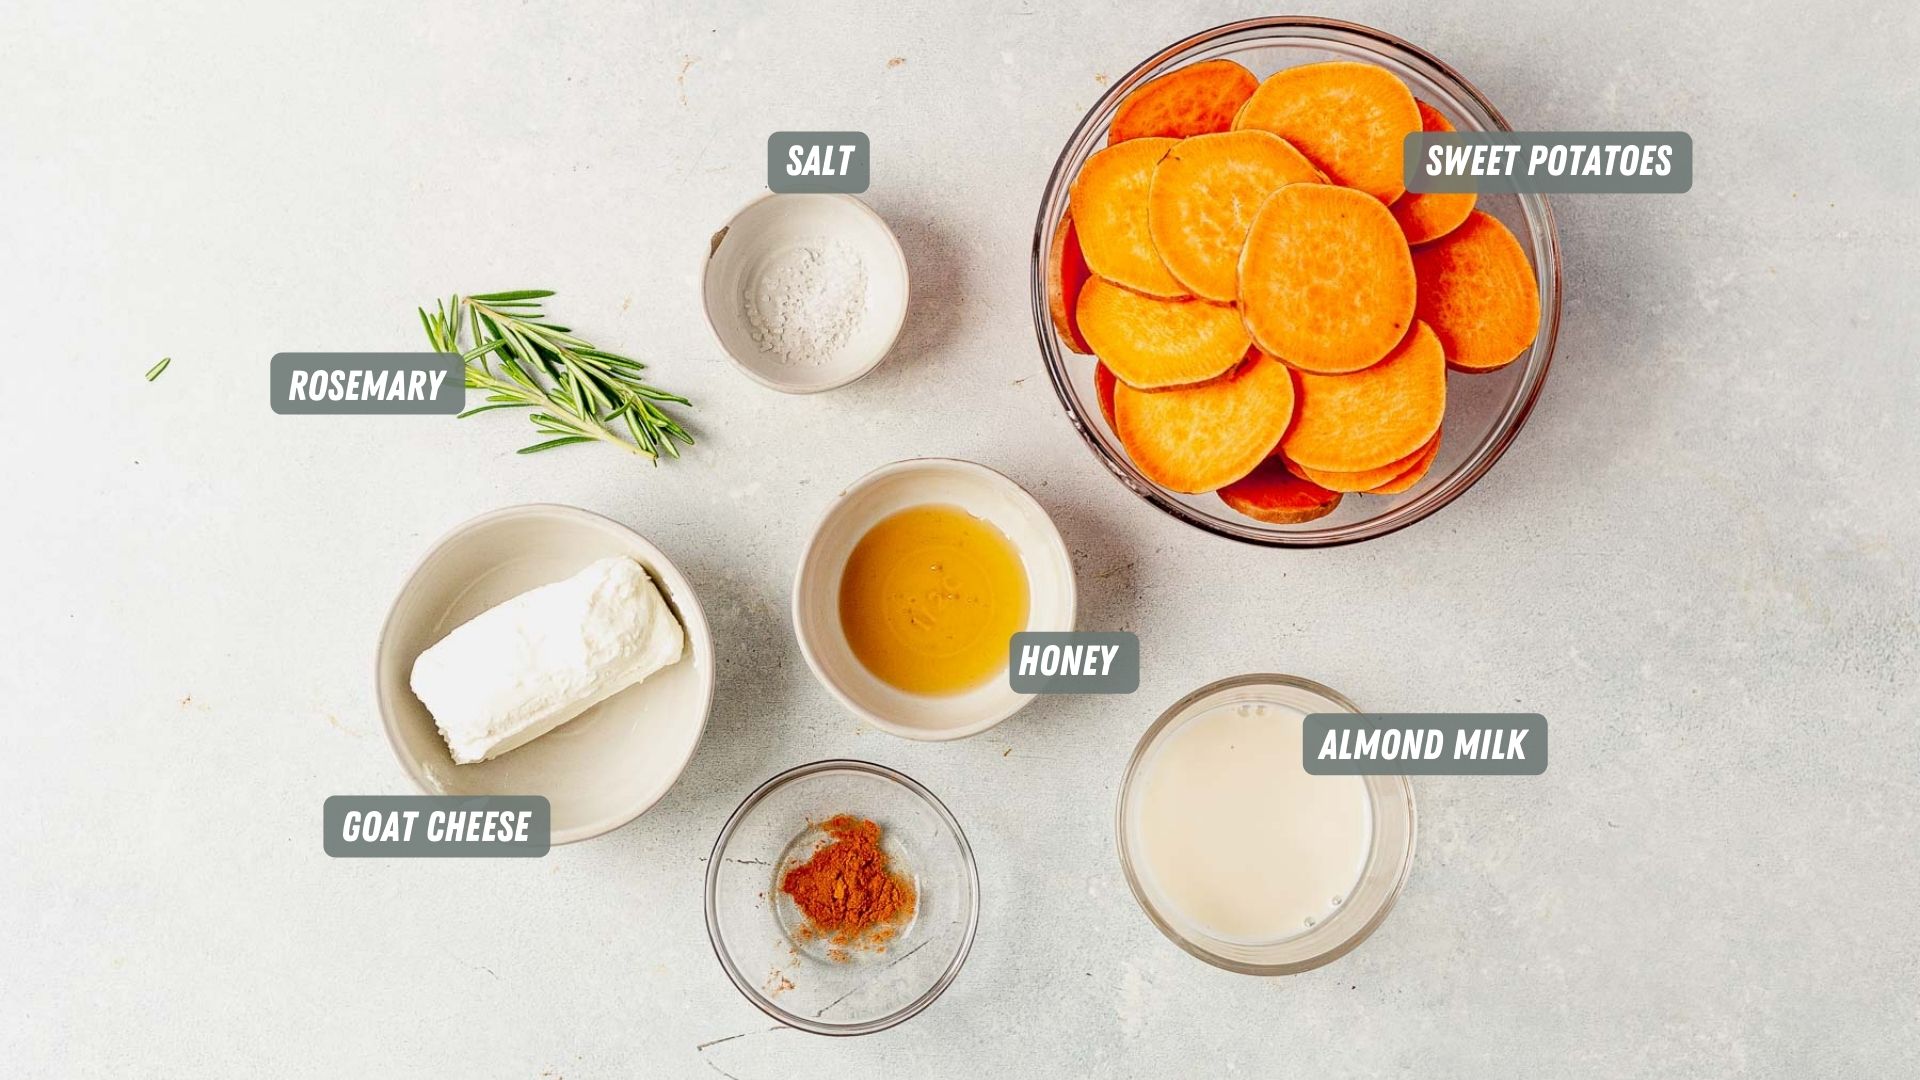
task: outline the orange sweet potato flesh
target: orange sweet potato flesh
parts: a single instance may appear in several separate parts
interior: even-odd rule
[[[1370,492],[1399,478],[1418,463],[1421,457],[1437,446],[1438,432],[1419,449],[1405,457],[1376,468],[1354,472],[1336,472],[1309,468],[1292,461],[1287,462],[1287,468],[1297,476],[1328,489],[1347,493]]]
[[[1393,203],[1390,209],[1411,244],[1415,245],[1432,241],[1452,231],[1465,221],[1476,205],[1476,193],[1423,193],[1408,191]],[[1454,126],[1430,104],[1416,99],[1423,132],[1452,132]]]
[[[1270,457],[1246,476],[1220,489],[1218,495],[1229,507],[1248,517],[1273,524],[1296,524],[1314,520],[1330,513],[1339,505],[1342,495],[1294,475],[1285,468],[1280,458]]]
[[[1070,190],[1070,210],[1083,255],[1093,274],[1148,295],[1169,298],[1185,297],[1189,293],[1169,272],[1152,244],[1148,221],[1148,197],[1156,164],[1178,141],[1170,138],[1137,138],[1105,148],[1088,157]]]
[[[1251,342],[1239,315],[1232,307],[1196,300],[1167,300],[1144,296],[1097,277],[1089,279],[1080,295],[1075,321],[1097,357],[1123,382],[1140,389],[1154,389],[1202,382],[1231,370],[1245,355]]]
[[[1537,283],[1532,266],[1512,233],[1497,218],[1475,210],[1460,227],[1434,243],[1422,247],[1412,256],[1418,284],[1417,318],[1434,328],[1450,367],[1467,372],[1489,372],[1510,362],[1535,341],[1541,312]]]
[[[1091,350],[1077,327],[1074,314],[1079,294],[1090,273],[1080,247],[1070,211],[1062,215],[1050,243],[1047,271],[1047,288],[1050,314],[1058,336],[1067,347],[1077,353],[1090,354]]]
[[[1104,363],[1096,363],[1094,374],[1094,383],[1100,411],[1110,430],[1117,430],[1114,400],[1118,380]]]
[[[1296,183],[1277,190],[1255,215],[1239,264],[1239,304],[1250,333],[1263,350],[1306,372],[1333,373],[1356,371],[1376,363],[1404,338],[1414,313],[1416,285],[1413,264],[1404,235],[1384,204],[1356,190],[1323,184]]]
[[[1437,336],[1424,323],[1416,322],[1405,338],[1382,362],[1359,372],[1335,376],[1300,372],[1297,418],[1280,446],[1285,456],[1302,467],[1334,473],[1364,472],[1396,462],[1421,449],[1439,430],[1446,405],[1446,363]]]
[[[1421,130],[1420,115],[1411,92],[1396,76],[1376,65],[1347,61],[1332,61],[1283,69],[1263,82],[1235,117],[1234,128],[1268,130],[1288,140],[1335,183],[1367,192],[1384,204],[1393,202],[1404,191],[1402,166],[1404,137]]]
[[[1287,429],[1294,411],[1294,378],[1285,366],[1258,353],[1229,376],[1195,386],[1159,391],[1140,391],[1121,383],[1115,390],[1116,431],[1131,460],[1148,479],[1176,492],[1197,493],[1217,490],[1251,473],[1268,455]]]
[[[1229,59],[1200,62],[1151,80],[1132,91],[1117,109],[1109,129],[1109,145],[1142,137],[1182,137],[1226,130],[1243,103],[1253,95],[1258,81],[1247,69]]]
[[[1173,276],[1195,296],[1224,303],[1236,300],[1238,293],[1238,263],[1253,217],[1273,192],[1289,183],[1322,181],[1320,174],[1300,153],[1282,139],[1267,132],[1248,130],[1198,135],[1178,142],[1156,166],[1149,197],[1149,228],[1153,244]]]
[[[1420,481],[1427,473],[1436,459],[1440,444],[1441,434],[1437,433],[1430,443],[1401,475],[1386,483],[1369,490],[1369,494],[1385,495],[1402,493],[1410,489]]]

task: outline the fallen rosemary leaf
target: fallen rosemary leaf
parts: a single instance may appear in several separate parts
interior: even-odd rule
[[[146,381],[151,382],[158,378],[167,368],[171,361],[171,357],[164,357],[148,371],[145,376]]]
[[[529,454],[572,444],[602,441],[656,461],[662,456],[678,458],[680,444],[693,445],[692,436],[663,406],[692,404],[688,399],[645,383],[642,362],[602,349],[545,320],[540,301],[554,294],[549,290],[522,290],[453,297],[431,313],[418,309],[427,337],[436,351],[460,354],[465,364],[465,387],[485,391],[485,403],[460,413],[462,418],[494,409],[528,408],[531,424],[546,438],[518,451]]]

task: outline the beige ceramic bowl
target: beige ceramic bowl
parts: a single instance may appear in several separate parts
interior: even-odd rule
[[[909,274],[903,250],[887,223],[861,200],[846,194],[768,194],[747,205],[713,236],[703,274],[703,313],[716,339],[739,369],[759,384],[789,394],[810,394],[837,388],[859,379],[877,366],[892,348],[904,323],[909,297]],[[744,299],[766,271],[796,250],[823,244],[841,244],[859,257],[866,276],[866,307],[857,330],[836,350],[816,364],[792,362],[763,349],[754,338]]]
[[[393,603],[376,648],[376,695],[388,738],[402,765],[425,793],[444,795],[545,795],[551,802],[553,844],[587,839],[623,825],[653,806],[677,780],[700,740],[712,700],[715,668],[710,630],[689,582],[654,545],[625,526],[586,511],[561,505],[534,504],[505,508],[467,521],[439,540],[416,566]],[[682,659],[540,738],[488,762],[466,765],[454,764],[431,716],[408,687],[416,656],[464,621],[529,589],[569,577],[598,558],[629,555],[649,572],[687,633]]]
[[[1026,705],[1032,696],[1012,692],[1003,673],[972,690],[953,695],[931,696],[902,692],[874,677],[852,653],[841,625],[838,600],[843,569],[855,545],[876,522],[903,509],[930,504],[954,505],[995,526],[1016,547],[1027,575],[1029,591],[1028,631],[1069,631],[1075,628],[1076,588],[1071,562],[1064,542],[1043,508],[1018,484],[986,466],[960,460],[929,458],[894,462],[868,474],[843,491],[818,524],[802,556],[795,581],[792,604],[795,632],[807,663],[819,682],[849,709],[881,730],[909,739],[936,741],[963,738],[988,730]]]

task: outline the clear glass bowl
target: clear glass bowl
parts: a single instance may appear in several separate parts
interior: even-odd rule
[[[1337,911],[1302,933],[1273,942],[1252,944],[1222,939],[1182,915],[1176,906],[1166,900],[1139,866],[1140,837],[1138,815],[1142,786],[1138,781],[1143,764],[1186,721],[1218,705],[1238,703],[1269,704],[1306,713],[1360,712],[1350,700],[1321,684],[1288,675],[1250,674],[1221,680],[1195,690],[1165,711],[1144,733],[1126,767],[1117,804],[1116,822],[1117,844],[1124,874],[1135,898],[1154,925],[1183,950],[1214,965],[1240,973],[1267,976],[1294,974],[1327,964],[1353,950],[1385,920],[1406,881],[1411,868],[1416,834],[1416,813],[1411,785],[1405,776],[1364,776],[1372,823],[1368,853],[1359,879]]]
[[[1480,92],[1445,63],[1395,36],[1357,24],[1307,17],[1270,17],[1235,22],[1194,35],[1155,54],[1112,85],[1072,132],[1048,181],[1041,203],[1033,241],[1031,298],[1036,330],[1049,376],[1076,430],[1107,468],[1136,494],[1173,517],[1215,534],[1250,543],[1286,547],[1321,547],[1373,539],[1413,524],[1452,502],[1489,470],[1518,434],[1544,384],[1555,344],[1560,312],[1560,256],[1552,212],[1543,195],[1481,196],[1478,207],[1506,223],[1528,253],[1538,276],[1542,318],[1535,341],[1525,355],[1493,373],[1450,373],[1443,443],[1433,467],[1422,481],[1403,495],[1349,495],[1331,515],[1300,525],[1272,525],[1237,514],[1213,494],[1185,495],[1159,487],[1137,470],[1101,416],[1094,387],[1094,359],[1068,350],[1051,324],[1046,287],[1046,258],[1055,227],[1067,208],[1069,187],[1087,157],[1104,145],[1109,122],[1120,101],[1143,81],[1200,61],[1228,57],[1262,77],[1283,68],[1330,59],[1361,60],[1388,68],[1461,130],[1510,130],[1509,124]]]
[[[767,1015],[790,1026],[822,1035],[862,1035],[887,1029],[925,1010],[956,977],[969,951],[978,922],[978,876],[971,849],[956,820],[931,792],[899,772],[859,760],[826,760],[796,767],[766,781],[746,798],[721,829],[709,860],[704,893],[709,938],[723,970],[744,996]],[[856,947],[835,950],[831,943],[799,932],[806,920],[779,885],[787,869],[807,860],[825,836],[818,824],[842,813],[867,818],[882,826],[881,843],[893,871],[912,880],[916,894],[915,912],[881,950]]]

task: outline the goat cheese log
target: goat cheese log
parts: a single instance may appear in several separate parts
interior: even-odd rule
[[[431,713],[455,763],[468,764],[492,759],[547,733],[605,699],[678,661],[684,648],[684,632],[646,571],[629,557],[600,559],[566,580],[535,588],[488,610],[456,628],[416,658],[409,681],[413,691]]]

